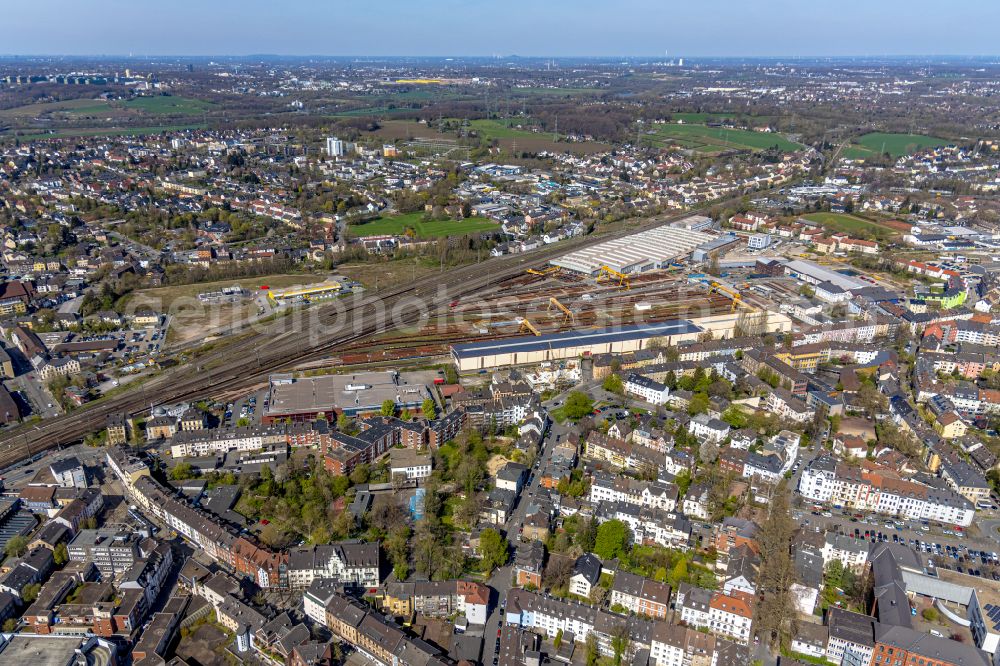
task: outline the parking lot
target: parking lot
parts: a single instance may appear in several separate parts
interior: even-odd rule
[[[941,568],[1000,581],[1000,557],[993,542],[979,537],[970,537],[965,529],[955,526],[946,526],[927,521],[905,521],[861,514],[836,515],[830,511],[815,510],[811,512],[795,511],[792,516],[804,528],[821,529],[831,529],[861,542],[878,543],[900,543],[926,555],[930,566],[934,568]]]
[[[237,426],[241,421],[246,424],[260,424],[262,415],[267,407],[268,389],[262,389],[226,405],[226,409],[223,419],[225,426]]]

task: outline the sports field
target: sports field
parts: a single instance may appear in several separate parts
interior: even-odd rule
[[[787,139],[780,134],[711,127],[700,124],[672,124],[656,125],[652,133],[645,135],[644,139],[657,147],[672,144],[705,153],[721,152],[727,150],[763,150],[775,147],[783,151],[798,151],[802,146]]]
[[[860,137],[843,151],[843,156],[852,159],[862,159],[888,153],[894,158],[915,153],[923,149],[947,145],[952,142],[942,138],[924,135],[872,132]]]
[[[423,212],[415,212],[402,215],[382,218],[363,224],[348,227],[350,234],[357,237],[380,235],[402,235],[408,227],[413,229],[417,238],[425,239],[464,235],[492,231],[497,229],[501,226],[490,219],[479,217],[472,217],[462,220],[423,221]]]
[[[900,234],[896,230],[869,220],[848,214],[824,212],[817,212],[804,215],[804,219],[821,224],[825,228],[832,232],[840,232],[856,236],[869,237],[881,240],[890,240],[895,238]]]

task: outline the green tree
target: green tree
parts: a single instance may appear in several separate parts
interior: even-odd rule
[[[600,655],[598,647],[596,632],[590,631],[587,635],[585,643],[586,651],[586,666],[596,666]]]
[[[682,557],[677,562],[671,570],[667,580],[675,588],[682,582],[686,581],[688,574],[688,566],[686,558]]]
[[[18,620],[13,618],[9,618],[2,624],[2,629],[4,633],[13,633],[17,630],[18,626]]]
[[[384,417],[390,417],[394,415],[396,410],[396,405],[394,401],[390,399],[386,399],[381,406],[381,415]]]
[[[34,602],[37,598],[41,587],[40,583],[33,583],[24,587],[22,591],[22,600],[27,604]]]
[[[692,482],[691,472],[687,469],[682,469],[675,477],[674,482],[678,489],[679,497],[684,497],[686,494]]]
[[[505,565],[508,560],[510,546],[507,539],[491,528],[486,528],[480,534],[480,538],[479,549],[484,567],[488,572]]]
[[[336,422],[338,430],[346,433],[352,430],[353,426],[353,419],[345,413],[340,413],[337,417]]]
[[[17,535],[9,539],[5,547],[5,552],[7,556],[14,557],[19,557],[25,554],[29,543],[27,538],[21,535]]]
[[[630,634],[627,626],[623,621],[613,627],[611,633],[611,644],[613,652],[615,666],[620,666],[623,658],[627,652],[630,644]]]
[[[179,462],[170,471],[168,475],[171,480],[183,480],[195,478],[197,476],[197,472],[191,464],[187,462]]]
[[[426,398],[421,405],[421,410],[424,418],[431,420],[437,419],[437,409],[435,401],[430,398]]]
[[[629,528],[624,522],[617,520],[609,520],[598,526],[594,548],[594,553],[604,560],[616,558],[626,553],[629,540]]]
[[[596,520],[592,518],[588,518],[579,525],[575,539],[575,543],[583,552],[593,552],[596,542],[598,527]]]
[[[710,405],[710,401],[708,395],[704,393],[696,393],[691,400],[688,407],[688,413],[693,416],[707,412]]]
[[[604,380],[602,384],[603,389],[606,391],[617,394],[624,394],[624,383],[621,377],[617,374],[609,374]]]
[[[61,567],[69,560],[67,547],[65,543],[59,543],[53,551],[53,557],[55,565]]]
[[[722,420],[726,422],[733,428],[738,429],[745,427],[747,422],[747,418],[743,411],[736,405],[731,405],[722,413]]]
[[[350,472],[350,481],[354,484],[362,484],[367,483],[370,477],[370,467],[366,464],[359,464]]]
[[[593,412],[593,401],[587,394],[580,391],[572,391],[569,395],[564,406],[563,411],[567,418],[577,421]]]

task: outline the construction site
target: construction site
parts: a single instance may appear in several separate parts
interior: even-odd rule
[[[565,353],[551,353],[545,360],[584,356],[605,351],[600,345],[618,339],[595,336],[626,330],[636,349],[655,336],[671,344],[709,334],[714,338],[729,337],[740,321],[746,325],[748,315],[760,313],[765,302],[754,294],[715,281],[695,282],[679,267],[629,275],[603,265],[594,277],[554,266],[526,270],[524,274],[499,283],[490,298],[462,298],[451,303],[447,314],[427,321],[421,330],[394,334],[343,351],[335,359],[344,366],[427,358],[454,357],[453,347],[461,349],[503,342],[543,343],[547,348],[564,347]],[[460,370],[467,371],[498,365],[536,362],[535,356],[523,356],[517,360],[507,359],[456,361]],[[769,312],[765,326],[768,331],[788,330],[790,323],[784,316]]]

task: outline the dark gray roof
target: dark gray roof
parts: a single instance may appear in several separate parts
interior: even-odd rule
[[[574,564],[574,575],[581,575],[592,585],[596,585],[600,578],[602,566],[600,559],[591,553],[587,553],[579,557]]]
[[[588,345],[596,345],[654,337],[686,334],[701,332],[701,328],[685,320],[674,320],[661,323],[585,330],[572,332],[537,336],[522,336],[499,341],[493,341],[453,345],[452,352],[457,358],[463,358],[486,355],[522,353]]]
[[[874,646],[874,621],[872,617],[835,607],[831,607],[828,612],[827,620],[829,629],[829,636],[847,642],[869,647]]]

